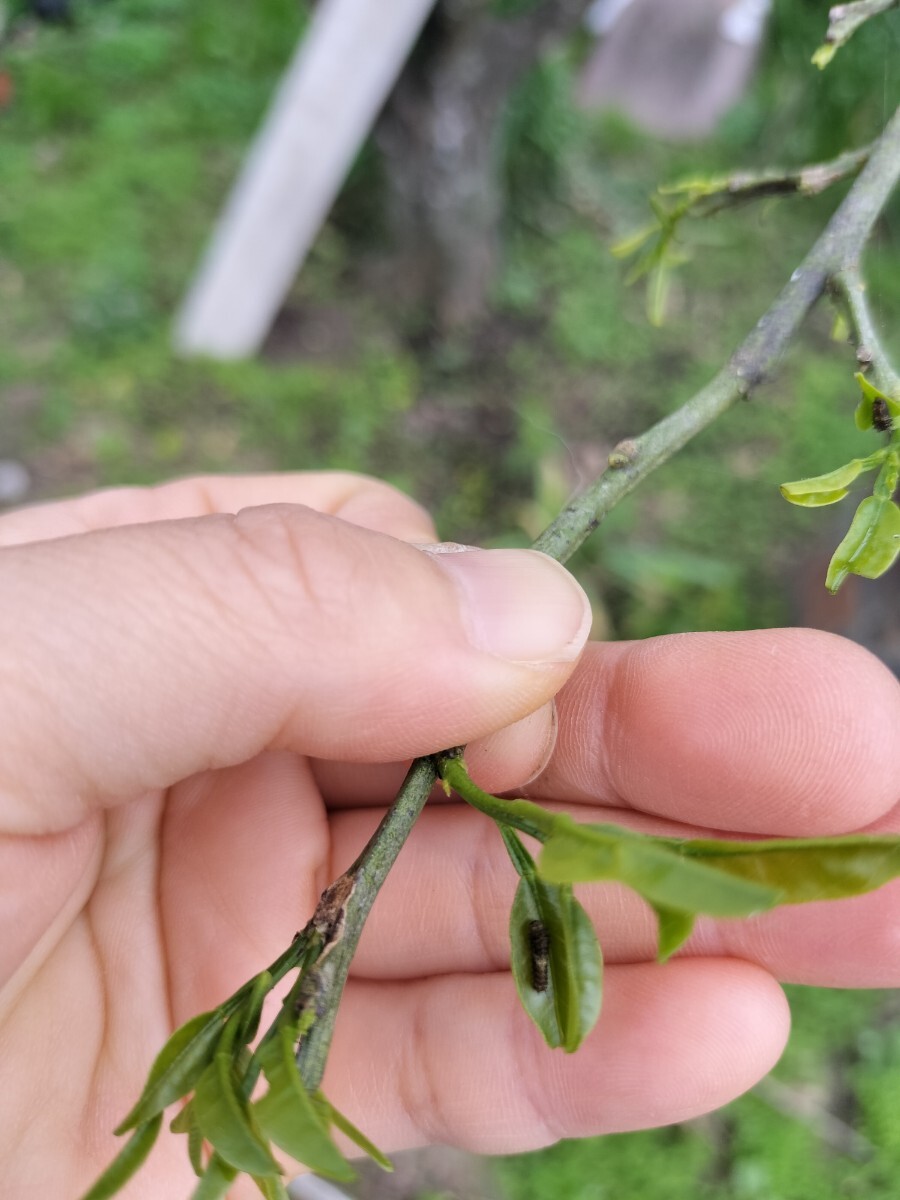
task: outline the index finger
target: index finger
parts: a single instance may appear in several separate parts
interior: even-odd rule
[[[820,631],[799,628],[728,633],[682,633],[639,642],[590,646],[573,677],[557,698],[560,737],[548,766],[522,793],[530,798],[630,808],[694,825],[739,833],[793,836],[833,835],[862,828],[889,812],[900,798],[900,683],[872,654],[848,640]]]
[[[301,504],[368,529],[405,540],[427,543],[438,540],[431,518],[424,508],[394,487],[372,477],[342,471],[324,471],[225,476],[196,476],[148,487],[123,487],[103,489],[78,497],[31,506],[0,515],[0,546],[9,546],[125,525],[238,512],[245,508],[277,503]]]

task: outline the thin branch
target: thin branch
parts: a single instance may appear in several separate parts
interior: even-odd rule
[[[900,176],[900,112],[898,108],[872,152],[869,161],[818,240],[767,313],[718,375],[680,408],[641,435],[620,444],[611,456],[610,468],[573,500],[535,542],[535,547],[564,563],[617,504],[651,473],[738,400],[748,398],[771,371],[830,281],[856,264],[875,223]]]
[[[319,1087],[324,1071],[339,1003],[352,959],[371,907],[437,780],[437,772],[432,758],[422,758],[413,763],[399,792],[388,812],[356,861],[341,878],[349,883],[348,891],[335,918],[338,931],[327,951],[304,979],[303,992],[308,1003],[314,1006],[317,1018],[308,1034],[301,1041],[296,1059],[306,1086],[312,1093]]]
[[[847,152],[825,162],[804,165],[798,168],[772,168],[757,172],[739,171],[729,175],[709,179],[689,180],[658,188],[659,194],[665,196],[685,196],[690,206],[684,215],[705,217],[744,203],[773,196],[810,196],[818,194],[837,183],[855,176],[867,162],[876,142]]]
[[[824,42],[816,51],[812,58],[812,63],[822,69],[831,61],[838,49],[844,45],[863,23],[896,7],[900,0],[855,0],[855,2],[837,5],[829,10],[829,23]]]
[[[754,1087],[753,1092],[758,1098],[777,1112],[808,1127],[818,1139],[831,1149],[861,1162],[871,1160],[875,1153],[875,1148],[869,1140],[835,1114],[828,1110],[814,1092],[786,1084],[769,1075]]]
[[[867,286],[858,265],[852,264],[835,273],[831,281],[831,290],[842,305],[850,326],[851,335],[860,369],[869,375],[879,389],[887,395],[900,401],[900,375],[894,368],[875,328],[868,301]]]

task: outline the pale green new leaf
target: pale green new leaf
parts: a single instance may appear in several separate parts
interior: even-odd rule
[[[198,1015],[187,1022],[174,1032],[153,1063],[141,1096],[131,1111],[115,1130],[117,1135],[145,1122],[188,1093],[212,1059],[223,1028],[223,1019],[218,1010]]]
[[[877,452],[872,456],[854,459],[833,471],[822,475],[785,483],[780,488],[782,495],[790,502],[796,505],[812,507],[823,506],[837,502],[846,496],[850,486],[862,472],[876,468],[884,458],[884,452]]]
[[[82,1200],[108,1200],[122,1189],[143,1164],[150,1152],[157,1138],[162,1122],[162,1114],[159,1113],[148,1121],[138,1126],[114,1160],[82,1198]]]
[[[891,567],[900,553],[900,510],[893,501],[877,496],[869,496],[860,503],[847,533],[837,548],[831,560],[826,577],[826,588],[835,593],[849,573],[872,579],[877,578]]]

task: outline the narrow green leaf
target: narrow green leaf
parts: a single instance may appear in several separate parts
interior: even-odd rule
[[[345,1116],[338,1110],[319,1091],[315,1098],[324,1102],[327,1106],[328,1120],[360,1148],[367,1156],[371,1158],[386,1172],[393,1172],[394,1168],[390,1159],[377,1147]]]
[[[238,1040],[243,1043],[249,1043],[255,1038],[258,1031],[264,1002],[274,983],[273,976],[269,970],[264,970],[253,979],[249,997],[243,1008],[243,1024]]]
[[[198,1015],[187,1022],[174,1032],[153,1063],[141,1096],[131,1111],[114,1131],[119,1135],[147,1121],[190,1091],[211,1060],[222,1032],[223,1019],[219,1010]]]
[[[636,252],[655,234],[659,232],[659,223],[653,222],[619,240],[610,247],[611,254],[617,258],[629,257]]]
[[[240,1171],[259,1176],[278,1174],[280,1170],[256,1124],[251,1109],[240,1094],[231,1054],[219,1051],[197,1082],[193,1103],[197,1124],[202,1134],[224,1161]]]
[[[195,1175],[202,1178],[205,1170],[204,1157],[205,1140],[196,1121],[193,1121],[188,1134],[188,1157]]]
[[[295,1060],[292,1031],[284,1026],[259,1051],[263,1071],[269,1083],[269,1091],[253,1106],[255,1117],[266,1136],[283,1150],[318,1174],[342,1181],[355,1179],[355,1172],[337,1148],[304,1085]]]
[[[666,961],[686,942],[692,932],[695,920],[695,914],[659,905],[653,905],[658,921],[658,961]]]
[[[114,1160],[82,1198],[82,1200],[107,1200],[118,1192],[133,1176],[144,1163],[158,1136],[162,1122],[162,1113],[158,1114],[137,1127]]]
[[[238,1170],[228,1164],[219,1155],[214,1154],[211,1159],[191,1196],[191,1200],[221,1200],[226,1194],[231,1184],[238,1175]]]
[[[900,508],[892,501],[880,496],[869,496],[860,503],[847,533],[837,548],[831,560],[826,577],[826,588],[835,593],[849,573],[872,579],[877,578],[890,568],[900,553]]]
[[[554,833],[545,844],[539,864],[540,874],[550,882],[567,883],[586,881],[614,880],[626,884],[655,906],[722,917],[741,917],[772,907],[779,899],[778,892],[766,886],[727,874],[698,861],[693,861],[675,852],[669,844],[608,825],[581,825],[561,814],[555,821]]]
[[[797,904],[820,900],[845,898],[874,890],[900,875],[900,836],[878,835],[852,835],[844,837],[813,839],[785,839],[749,842],[737,842],[700,839],[669,843],[675,853],[749,881],[778,889],[780,903]]]
[[[596,934],[590,919],[568,886],[548,884],[536,875],[522,877],[516,893],[510,916],[511,968],[518,993],[525,1010],[538,1027],[550,1047],[574,1051],[594,1026],[599,1015],[602,998],[602,960]]]
[[[271,1176],[263,1177],[253,1176],[253,1181],[266,1200],[290,1200],[289,1194],[284,1184],[280,1178]]]

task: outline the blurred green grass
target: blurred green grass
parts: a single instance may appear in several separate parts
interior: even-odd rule
[[[823,76],[807,64],[824,18],[820,3],[778,3],[768,53],[754,88],[707,144],[672,147],[642,136],[618,118],[587,118],[570,107],[571,54],[551,58],[531,74],[510,102],[502,158],[509,197],[505,259],[490,318],[475,337],[440,341],[405,327],[368,264],[384,254],[375,207],[379,165],[371,147],[364,152],[260,359],[235,365],[179,360],[169,346],[171,319],[249,140],[304,22],[295,0],[82,0],[74,32],[23,24],[1,53],[16,93],[0,118],[0,455],[28,463],[40,498],[98,485],[149,482],[185,472],[336,467],[373,471],[406,487],[435,510],[443,536],[465,541],[525,542],[618,441],[665,414],[707,380],[763,312],[827,218],[837,198],[765,205],[694,228],[663,330],[649,329],[640,288],[626,288],[608,243],[646,218],[645,198],[656,182],[699,171],[815,159],[874,136],[900,92],[897,19],[859,34]],[[834,545],[834,526],[819,513],[787,509],[776,490],[780,481],[826,470],[869,445],[853,426],[852,354],[830,340],[828,316],[819,313],[774,381],[703,436],[617,511],[575,564],[611,634],[636,638],[677,629],[763,626],[785,620],[790,564],[813,545]],[[895,1196],[900,1169],[900,1035],[884,995],[791,990],[798,1024],[778,1078],[837,1100],[874,1150],[866,1162],[846,1158],[808,1127],[751,1094],[709,1124],[565,1145],[498,1166],[498,1187],[509,1200],[544,1197],[733,1197],[737,1200]],[[871,296],[888,341],[899,352],[900,274],[896,268],[900,210],[895,202],[885,217],[868,263]]]

